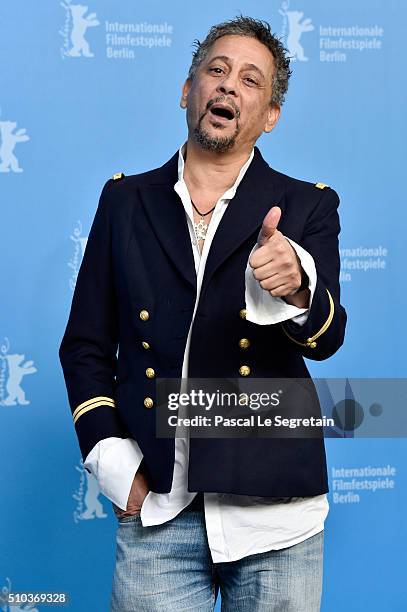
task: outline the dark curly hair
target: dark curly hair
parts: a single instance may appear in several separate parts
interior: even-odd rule
[[[274,58],[275,70],[272,80],[272,96],[270,101],[270,105],[275,106],[280,106],[283,104],[288,87],[288,82],[292,72],[289,67],[290,61],[287,55],[287,50],[282,43],[276,36],[272,34],[269,23],[242,15],[232,19],[218,24],[211,27],[206,37],[202,43],[197,39],[192,43],[197,47],[193,54],[193,59],[187,76],[193,81],[197,68],[206,57],[210,49],[217,39],[227,35],[235,35],[253,37],[266,46],[270,51]]]

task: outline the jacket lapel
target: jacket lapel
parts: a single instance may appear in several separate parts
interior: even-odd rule
[[[196,289],[196,277],[195,266],[191,242],[185,211],[179,196],[174,190],[174,186],[177,181],[177,175],[178,151],[166,164],[159,169],[157,180],[147,185],[143,185],[139,187],[142,202],[158,241],[162,246],[180,274]]]
[[[255,147],[254,156],[234,196],[230,201],[218,227],[212,242],[205,268],[202,289],[202,293],[217,269],[241,244],[255,232],[260,230],[263,219],[271,207],[278,204],[284,211],[284,185],[278,174],[268,166],[257,147]],[[169,161],[156,171],[154,182],[139,186],[142,202],[157,238],[178,271],[196,290],[196,273],[189,231],[184,208],[174,187],[178,177],[178,151]]]
[[[285,203],[283,198],[285,191],[284,184],[275,171],[271,169],[262,156],[259,149],[255,147],[254,156],[243,178],[236,191],[235,195],[230,201],[213,238],[205,268],[202,289],[202,295],[213,275],[221,264],[248,238],[255,233],[254,242],[261,227],[264,217],[273,205],[278,205],[284,214]]]

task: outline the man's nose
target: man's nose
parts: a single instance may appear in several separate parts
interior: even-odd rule
[[[237,96],[237,88],[236,79],[229,74],[224,79],[220,81],[216,90],[223,94],[233,95]]]

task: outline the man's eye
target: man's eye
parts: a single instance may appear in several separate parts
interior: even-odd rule
[[[214,67],[209,69],[211,71],[218,71],[222,72],[224,71],[220,68],[218,67]],[[216,73],[219,74],[219,72]]]
[[[256,85],[258,83],[255,80],[250,77],[246,77],[246,81],[247,81],[251,83]]]

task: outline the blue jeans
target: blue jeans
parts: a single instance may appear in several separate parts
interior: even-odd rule
[[[212,563],[206,533],[204,511],[181,511],[174,519],[160,525],[143,527],[139,514],[117,518],[118,522],[116,541],[116,561],[111,600],[111,612],[179,612],[183,611],[206,612],[213,611],[219,588],[222,596],[222,612],[319,612],[322,586],[324,531],[319,533],[298,544],[282,549],[251,555],[234,562]]]

